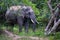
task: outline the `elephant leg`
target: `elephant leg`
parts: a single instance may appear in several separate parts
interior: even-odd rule
[[[6,23],[8,24],[7,28],[8,30],[13,32],[13,29],[14,25],[13,21],[8,22],[10,23]]]
[[[13,33],[14,24],[15,23],[11,23],[11,30]]]
[[[28,33],[29,24],[28,20],[26,23],[25,21],[25,32]]]
[[[6,22],[5,26],[6,24],[6,30],[8,30],[8,24],[10,23]]]
[[[19,26],[19,32],[22,32],[23,20],[23,18],[21,17],[17,17],[17,21]]]
[[[5,26],[6,24],[6,30],[13,32],[13,29],[14,25],[13,21],[6,21]]]
[[[36,29],[36,24],[32,23],[32,28],[34,33]]]
[[[6,21],[5,23],[6,29],[7,31],[8,29],[8,24],[10,24]]]

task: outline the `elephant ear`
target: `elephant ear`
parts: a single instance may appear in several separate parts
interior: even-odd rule
[[[21,9],[19,9],[17,13],[18,16],[22,16],[24,19],[25,12]]]

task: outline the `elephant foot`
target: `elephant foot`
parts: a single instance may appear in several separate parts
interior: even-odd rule
[[[28,33],[28,30],[25,30],[25,33]]]

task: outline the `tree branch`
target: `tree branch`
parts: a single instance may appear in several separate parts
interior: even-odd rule
[[[52,13],[53,9],[51,4],[51,0],[49,0],[47,3],[51,13]]]
[[[47,3],[51,13],[51,18],[45,30],[45,31],[49,31],[48,30],[52,22],[54,21],[54,25],[56,23],[56,19],[55,15],[57,12],[58,11],[54,9],[58,8],[56,6],[53,10],[51,3],[51,0],[47,0],[49,1]]]

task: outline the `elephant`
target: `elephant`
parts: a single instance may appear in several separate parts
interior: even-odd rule
[[[5,16],[6,20],[6,22],[11,24],[13,27],[15,22],[16,23],[19,25],[19,32],[22,32],[22,26],[26,27],[25,28],[25,31],[28,32],[28,30],[30,22],[31,22],[33,28],[33,32],[35,32],[36,27],[36,23],[37,25],[38,23],[36,19],[36,17],[33,10],[30,6],[24,6],[26,5],[22,6],[18,5],[20,6],[11,6],[11,7],[7,9]]]

